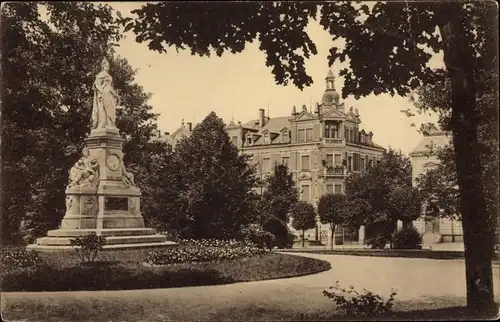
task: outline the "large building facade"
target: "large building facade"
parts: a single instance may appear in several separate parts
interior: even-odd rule
[[[413,184],[416,185],[416,179],[427,171],[436,167],[440,162],[435,152],[437,149],[442,148],[449,144],[451,139],[451,133],[442,131],[432,131],[425,135],[414,150],[410,154],[410,158],[412,165],[412,174]],[[431,221],[426,221],[423,219],[416,220],[413,224],[423,236],[423,244],[431,244],[445,242],[461,242],[463,239],[462,223],[460,221],[443,218],[438,218]]]
[[[308,202],[316,207],[320,197],[328,193],[344,193],[346,176],[351,173],[359,173],[378,162],[386,149],[373,142],[373,133],[360,129],[361,120],[358,111],[352,107],[347,108],[344,102],[340,102],[340,94],[335,90],[333,74],[330,70],[326,78],[326,88],[320,103],[317,103],[313,112],[304,105],[299,111],[294,105],[289,116],[269,118],[263,109],[259,110],[258,118],[244,123],[230,123],[227,127],[229,137],[241,152],[251,156],[251,163],[255,165],[259,176],[263,179],[272,172],[275,163],[287,163],[300,194],[300,200]],[[309,240],[328,241],[329,227],[318,223],[318,228],[306,232],[306,236]],[[339,233],[351,240],[358,240],[358,228]],[[265,186],[261,186],[259,192],[265,191]]]
[[[341,102],[339,93],[335,89],[335,78],[331,70],[326,77],[326,88],[320,103],[316,104],[314,111],[304,105],[299,109],[292,107],[290,115],[272,118],[265,115],[264,109],[258,110],[258,118],[244,123],[230,122],[227,126],[227,132],[233,144],[243,153],[251,156],[250,161],[256,167],[258,176],[262,179],[271,174],[275,163],[283,162],[288,165],[300,194],[300,200],[308,202],[316,207],[320,197],[328,193],[343,193],[345,188],[345,178],[351,173],[360,173],[378,162],[386,149],[373,142],[373,133],[360,129],[361,119],[357,109],[346,106],[345,102]],[[318,222],[317,227],[304,233],[308,240],[325,243],[329,242],[330,230],[328,225],[323,225]],[[364,233],[359,231],[359,227],[339,227],[335,234],[347,242],[353,241],[358,242]],[[183,125],[172,134],[166,133],[159,138],[174,146],[179,139],[192,131],[191,124]],[[261,193],[267,188],[263,185],[257,189]]]

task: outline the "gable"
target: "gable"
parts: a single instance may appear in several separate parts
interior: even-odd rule
[[[309,111],[304,110],[297,116],[296,121],[300,121],[311,120],[315,118],[315,117],[308,112]]]
[[[356,123],[361,123],[360,119],[351,111],[346,114],[346,120]]]
[[[340,111],[335,109],[331,109],[326,113],[322,115],[323,118],[332,117],[338,118],[341,117],[345,117],[345,114]]]

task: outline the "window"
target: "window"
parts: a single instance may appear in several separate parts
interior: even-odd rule
[[[253,137],[249,136],[247,138],[247,145],[252,145],[252,138]]]
[[[359,171],[360,169],[360,154],[356,153],[353,153],[353,171]]]
[[[309,171],[310,169],[310,159],[309,155],[302,155],[301,158],[301,170],[304,171]]]
[[[347,142],[350,142],[349,128],[347,127],[345,127],[345,137]]]
[[[264,158],[262,164],[262,172],[267,172],[271,170],[270,167],[270,158]]]
[[[270,142],[270,135],[268,132],[264,134],[264,142],[265,144],[269,144]]]
[[[327,184],[326,186],[326,190],[327,194],[333,194],[334,190],[334,186],[331,184]]]
[[[298,129],[298,141],[300,142],[304,142],[305,140],[305,131],[304,129],[300,129],[299,131]]]
[[[308,185],[303,185],[301,188],[301,200],[304,201],[309,201],[310,197],[310,186]]]
[[[288,143],[289,141],[289,132],[287,129],[285,132],[284,130],[282,134],[283,136],[283,141],[284,143]]]
[[[238,146],[238,137],[237,136],[233,136],[232,139],[232,143],[236,146]]]
[[[285,164],[289,165],[289,158],[288,156],[284,156],[280,159],[282,159],[282,163]]]
[[[312,129],[307,129],[306,132],[306,141],[313,141],[313,133]]]
[[[350,156],[348,156],[348,162],[347,167],[349,171],[352,171],[352,157]]]
[[[341,194],[342,192],[342,188],[341,184],[335,184],[335,194]]]
[[[341,165],[341,155],[339,154],[335,154],[335,165]]]
[[[327,154],[326,156],[326,160],[327,166],[331,167],[332,165],[333,167],[333,154]]]
[[[337,125],[331,124],[326,123],[325,126],[325,130],[324,137],[327,138],[337,138],[339,137]]]
[[[374,160],[370,159],[368,161],[368,168],[371,168],[373,165],[373,161]]]

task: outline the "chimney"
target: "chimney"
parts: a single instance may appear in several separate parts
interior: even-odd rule
[[[264,109],[259,109],[259,126],[262,127],[264,126],[265,122],[265,116],[264,112],[265,113]]]
[[[189,132],[193,131],[192,130],[192,123],[191,122],[187,122],[187,127]]]

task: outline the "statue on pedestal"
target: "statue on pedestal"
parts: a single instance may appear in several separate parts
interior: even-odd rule
[[[109,73],[109,62],[105,57],[101,63],[102,71],[97,75],[93,86],[94,94],[92,114],[92,129],[111,129],[116,130],[116,109],[119,108],[119,98],[113,87],[113,81],[111,76]]]
[[[74,165],[70,170],[69,179],[69,183],[68,187],[79,186],[85,186],[96,187],[99,179],[98,175],[99,167],[98,161],[94,158],[90,158],[90,153],[88,149],[84,148],[82,153],[83,155]]]

